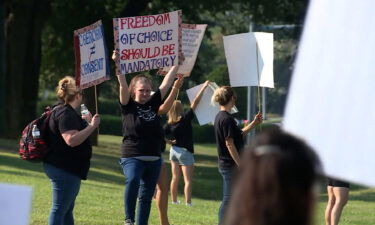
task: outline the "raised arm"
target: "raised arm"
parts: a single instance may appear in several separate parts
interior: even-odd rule
[[[246,136],[252,128],[261,123],[262,123],[263,120],[262,115],[263,114],[260,113],[256,114],[252,122],[247,125],[243,128],[242,127],[243,136]]]
[[[165,114],[169,111],[173,103],[177,96],[178,92],[181,87],[183,83],[183,79],[185,79],[181,76],[175,81],[171,91],[168,96],[164,102],[159,108],[158,114],[160,115]]]
[[[178,70],[179,66],[172,66],[171,68],[164,78],[160,86],[159,87],[161,94],[161,98],[164,99],[164,98],[172,84]]]
[[[130,95],[128,85],[126,80],[125,75],[117,74],[116,73],[119,84],[119,99],[121,104],[123,105],[127,105],[129,101]],[[119,53],[114,50],[112,56],[112,58],[116,63],[119,59]]]
[[[206,80],[205,82],[198,93],[194,99],[191,104],[191,108],[194,110],[195,110],[201,99],[204,91],[207,86],[208,86],[209,82],[209,80]]]

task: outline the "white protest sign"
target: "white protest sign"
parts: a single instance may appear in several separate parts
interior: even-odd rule
[[[31,207],[32,193],[32,188],[27,186],[13,185],[0,183],[0,224],[5,225],[29,225],[29,216]]]
[[[375,48],[375,30],[370,28],[370,24],[374,17],[375,7],[375,0],[366,0],[355,2],[348,0],[316,0],[310,2],[309,9],[298,54],[297,61],[289,93],[284,121],[285,129],[305,139],[318,153],[322,161],[325,172],[329,176],[375,187],[375,150],[375,100],[374,86],[375,82],[374,70]]]
[[[231,86],[234,87],[253,86],[257,86],[273,88],[274,86],[273,71],[273,33],[254,32],[252,33],[247,33],[225,36],[223,37],[225,54],[226,56]]]
[[[195,64],[199,49],[207,26],[206,24],[182,24],[182,51],[185,58],[182,65],[180,65],[177,74],[185,76],[185,77],[190,76],[192,70]],[[158,73],[165,74],[169,71],[170,67],[165,67]]]
[[[74,31],[74,43],[76,63],[76,84],[83,89],[99,84],[104,81],[110,79],[110,74],[107,50],[105,42],[103,25],[101,21],[98,22],[83,28]]]
[[[114,31],[115,49],[119,51],[120,55],[120,60],[116,62],[116,68],[117,74],[126,74],[154,69],[181,64],[183,59],[181,45],[181,20],[182,14],[181,10],[162,14],[120,18],[113,18]]]
[[[217,84],[213,82],[210,82],[206,89],[204,91],[201,99],[194,112],[197,118],[200,125],[204,125],[208,123],[212,123],[213,125],[216,116],[219,111],[220,111],[220,107],[218,103],[212,104],[211,101],[211,97],[213,96],[214,92],[217,88],[219,88]],[[195,97],[201,89],[203,85],[204,84],[201,84],[187,90],[186,90],[190,103],[191,101],[191,104]],[[232,114],[238,112],[237,108],[234,106],[231,111]]]

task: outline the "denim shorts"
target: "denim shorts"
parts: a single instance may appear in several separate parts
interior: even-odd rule
[[[189,165],[193,165],[195,161],[194,160],[194,155],[185,148],[172,145],[170,149],[170,155],[169,159],[172,161],[176,161],[179,162],[180,165],[188,166]]]

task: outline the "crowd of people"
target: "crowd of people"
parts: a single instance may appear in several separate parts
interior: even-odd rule
[[[222,177],[222,200],[218,213],[218,223],[230,225],[274,225],[278,224],[299,225],[308,225],[312,223],[316,195],[315,186],[318,175],[322,175],[319,159],[307,144],[276,126],[266,130],[257,136],[247,148],[244,144],[245,136],[264,120],[259,112],[251,122],[242,128],[237,125],[236,121],[230,112],[237,100],[234,90],[229,86],[223,86],[215,90],[211,102],[219,104],[220,110],[215,118],[214,125],[218,157],[218,171]],[[182,204],[178,199],[178,186],[182,172],[184,180],[184,205],[193,207],[192,196],[192,182],[195,162],[192,121],[194,117],[194,113],[209,82],[205,81],[189,108],[185,113],[181,101],[177,100],[184,78],[176,75],[179,67],[174,65],[166,75],[158,88],[154,90],[152,81],[146,75],[135,75],[128,84],[124,75],[117,74],[119,89],[119,105],[122,117],[123,139],[121,147],[121,157],[119,163],[123,171],[125,183],[124,198],[124,225],[147,225],[153,197],[155,198],[161,225],[169,225],[168,214],[168,196],[170,191],[172,204]],[[81,180],[85,180],[89,171],[92,148],[89,137],[100,124],[100,116],[91,114],[79,115],[76,110],[81,105],[83,96],[82,91],[76,84],[72,77],[65,77],[58,82],[57,95],[60,102],[54,109],[49,123],[50,133],[48,140],[52,149],[44,160],[44,169],[52,184],[52,207],[49,218],[49,225],[74,225],[73,213],[74,204],[80,188]],[[327,225],[337,225],[343,208],[348,199],[349,187],[348,183],[330,178],[327,188],[329,198],[325,215]],[[170,144],[171,181],[169,181],[167,168],[161,154],[166,149],[166,143]],[[168,118],[167,123],[162,126],[160,117],[166,113]],[[112,58],[118,61],[118,53],[114,52]]]

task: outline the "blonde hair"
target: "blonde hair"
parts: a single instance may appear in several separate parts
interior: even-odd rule
[[[233,89],[229,86],[223,86],[217,89],[216,89],[211,99],[212,104],[213,103],[218,102],[221,106],[225,106],[227,104],[231,101],[232,97],[236,97],[236,95]]]
[[[59,81],[56,90],[57,97],[62,100],[66,103],[73,101],[75,96],[79,93],[81,93],[81,91],[77,88],[75,80],[70,76],[66,76]]]
[[[130,96],[133,100],[135,98],[135,94],[134,91],[136,83],[139,81],[147,84],[150,85],[151,90],[152,88],[152,83],[150,79],[145,75],[141,74],[140,74],[138,75],[137,75],[131,79],[131,81],[129,85],[129,90]]]
[[[183,107],[181,101],[177,100],[175,100],[172,105],[170,109],[167,114],[168,116],[168,122],[166,123],[171,124],[176,123],[180,121],[184,112]]]

